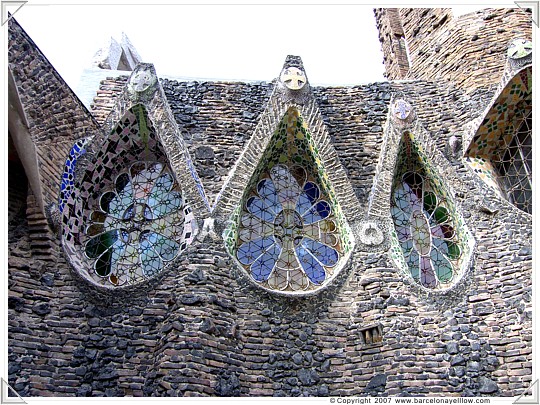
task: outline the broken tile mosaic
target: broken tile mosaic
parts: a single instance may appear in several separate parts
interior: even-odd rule
[[[58,205],[59,212],[62,213],[66,203],[68,202],[69,197],[71,197],[74,190],[74,174],[77,163],[80,156],[84,155],[86,151],[85,147],[88,142],[88,139],[79,139],[73,146],[70,151],[65,163],[61,181]]]

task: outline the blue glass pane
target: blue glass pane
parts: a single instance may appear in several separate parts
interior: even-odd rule
[[[447,282],[451,280],[453,274],[453,270],[452,266],[445,256],[435,248],[433,248],[430,255],[433,265],[436,270],[436,274],[439,281],[443,282]]]
[[[409,226],[409,215],[407,215],[399,208],[395,206],[391,206],[391,212],[394,222],[396,226],[403,226],[401,227]]]
[[[147,277],[151,277],[157,274],[161,270],[162,266],[162,262],[158,254],[154,250],[150,248],[150,244],[148,240],[141,241],[140,245],[141,249],[140,255],[142,266],[143,272]]]
[[[155,219],[153,215],[152,211],[149,206],[145,205],[144,208],[144,212],[143,214],[146,220],[150,220]]]
[[[167,173],[163,173],[156,181],[152,189],[151,194],[155,192],[166,192],[170,191],[171,188],[174,182],[174,181],[171,174]]]
[[[275,214],[272,208],[265,203],[265,201],[258,197],[254,196],[248,199],[246,205],[247,209],[253,214],[262,220],[269,222],[273,222],[275,218]]]
[[[288,167],[281,165],[276,165],[270,170],[270,174],[277,192],[280,203],[284,206],[283,209],[294,209],[297,199],[300,194],[301,190],[296,179],[291,174]]]
[[[317,203],[308,211],[303,215],[304,223],[309,224],[319,221],[329,216],[331,212],[330,205],[324,200]]]
[[[336,250],[332,248],[317,241],[307,238],[305,238],[302,243],[302,246],[308,250],[320,263],[326,266],[332,267],[338,262],[339,256]]]
[[[259,195],[263,200],[265,205],[272,209],[272,211],[276,214],[282,210],[282,206],[279,202],[278,196],[274,184],[271,179],[264,179],[259,182],[257,186],[257,190]]]
[[[164,261],[169,261],[173,259],[176,255],[179,249],[180,245],[175,241],[171,239],[167,238],[160,234],[152,232],[148,232],[146,233],[142,233],[140,237],[140,245],[142,251],[146,250],[151,247]]]
[[[264,281],[268,279],[281,253],[281,247],[277,244],[275,244],[254,261],[250,268],[254,279],[259,282]]]
[[[252,263],[271,246],[273,245],[275,241],[273,237],[263,237],[265,238],[260,238],[253,241],[247,242],[243,244],[238,248],[237,255],[239,261],[243,264],[248,265]]]
[[[413,244],[411,239],[407,240],[400,241],[400,244],[405,256],[408,256],[410,253],[413,247]]]
[[[126,246],[128,246],[121,240],[123,239],[118,239],[118,240],[115,244],[112,250],[111,261],[114,264],[121,259],[124,254],[126,250]]]
[[[122,219],[125,220],[129,220],[134,218],[135,214],[135,209],[134,205],[132,205],[128,207],[122,216]]]
[[[118,218],[122,218],[125,212],[128,208],[133,202],[133,195],[125,190],[118,194],[109,202],[108,212],[114,217]],[[105,193],[102,197],[102,200],[105,195],[107,195],[110,193]]]
[[[307,182],[304,186],[303,191],[299,196],[298,201],[296,207],[296,211],[301,215],[302,215],[311,208],[320,195],[320,191],[317,185],[311,182]]]
[[[397,186],[394,191],[393,198],[396,206],[406,214],[409,215],[416,210],[421,210],[422,208],[421,200],[417,196],[413,190],[406,184],[402,183]]]
[[[433,244],[439,251],[445,255],[448,255],[448,246],[447,242],[436,237],[433,237],[432,240]]]
[[[412,250],[408,258],[407,259],[407,264],[408,264],[411,275],[414,279],[418,280],[420,276],[419,269],[419,257],[416,251]]]
[[[299,196],[298,201],[296,205],[296,210],[300,215],[304,215],[304,213],[310,209],[313,205],[312,201],[311,200],[305,193],[301,193]]]
[[[326,273],[324,269],[318,261],[311,255],[309,251],[302,246],[300,246],[295,249],[300,263],[303,269],[310,281],[314,284],[322,284],[326,277]]]
[[[151,207],[154,218],[160,218],[178,210],[182,207],[183,203],[183,199],[180,193],[176,191],[170,192],[158,192],[152,193],[149,197],[147,201],[148,205]]]
[[[436,286],[437,282],[431,261],[429,257],[420,257],[420,282],[424,287],[432,288]]]
[[[303,189],[305,193],[312,203],[313,203],[318,199],[320,195],[320,191],[318,187],[315,183],[311,182],[306,182]]]
[[[395,226],[396,233],[401,244],[402,243],[411,239],[410,227],[405,227],[399,226]]]

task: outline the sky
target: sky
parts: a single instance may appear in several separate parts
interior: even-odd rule
[[[83,69],[90,67],[95,53],[113,37],[120,43],[122,31],[126,33],[144,62],[153,63],[158,74],[176,77],[228,80],[253,80],[270,81],[278,76],[286,56],[290,54],[301,56],[311,85],[349,85],[383,81],[384,65],[373,10],[373,4],[237,4],[177,4],[162,2],[152,5],[130,2],[76,4],[31,0],[13,15],[70,86],[76,90]]]
[[[96,6],[36,5],[29,2],[14,15],[16,19],[70,85],[77,83],[83,68],[90,66],[95,53],[112,36],[120,43],[121,33],[125,32],[143,60],[154,64],[159,75],[238,80],[258,80],[269,81],[278,76],[287,54],[301,56],[311,84],[351,84],[382,81],[384,70],[372,6],[355,5],[337,7],[329,5],[132,5],[129,6],[107,5]]]

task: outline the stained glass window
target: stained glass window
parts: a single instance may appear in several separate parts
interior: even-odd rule
[[[427,163],[419,158],[419,151],[409,135],[405,135],[403,140],[391,197],[391,213],[395,228],[395,235],[401,249],[406,266],[413,279],[423,286],[430,289],[443,288],[450,286],[459,271],[463,254],[463,242],[459,239],[458,225],[455,216],[453,207],[439,181],[434,180],[434,174]]]
[[[518,116],[507,127],[505,131],[510,135],[509,142],[497,151],[497,155],[492,160],[499,173],[502,178],[502,187],[509,201],[519,208],[528,213],[532,213],[532,110],[518,109]]]
[[[296,166],[275,165],[258,184],[254,195],[247,199],[241,217],[237,255],[238,260],[249,269],[254,279],[259,282],[267,282],[271,288],[282,290],[289,287],[293,290],[302,290],[308,288],[310,284],[320,285],[325,281],[327,274],[339,261],[339,236],[329,203],[322,198],[319,186],[312,181],[308,181],[306,172],[302,167]]]
[[[493,105],[485,116],[465,154],[467,163],[471,166],[475,173],[498,193],[520,209],[528,213],[532,213],[532,71],[530,67],[524,69],[511,79],[499,95]]]
[[[236,214],[235,224],[225,238],[231,253],[246,270],[254,281],[269,289],[288,292],[297,292],[314,290],[325,284],[335,273],[338,265],[348,251],[350,244],[349,236],[345,229],[343,217],[318,157],[318,152],[311,142],[311,136],[296,109],[290,109],[281,122],[268,147],[244,197],[242,204]]]
[[[129,169],[117,176],[114,188],[103,192],[99,200],[99,206],[92,212],[90,224],[86,229],[86,234],[89,238],[85,245],[85,255],[93,261],[93,269],[98,276],[106,278],[114,285],[131,284],[155,276],[182,251],[186,248],[193,236],[192,222],[193,216],[190,209],[185,203],[178,185],[167,166],[158,162],[138,162],[131,165]]]

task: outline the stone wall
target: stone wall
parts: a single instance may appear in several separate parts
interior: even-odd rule
[[[91,105],[91,109],[92,113],[101,126],[104,123],[114,106],[117,98],[127,83],[128,76],[120,76],[115,78],[109,77],[101,82]]]
[[[35,146],[43,196],[44,206],[57,201],[59,192],[59,183],[66,157],[74,141],[97,131],[99,127],[98,123],[88,111],[31,39],[12,17],[9,21],[8,56],[9,70],[14,80],[21,103],[24,107],[24,113],[29,134]],[[29,151],[18,151],[20,155]]]
[[[366,215],[387,125],[388,109],[392,94],[403,94],[412,103],[429,138],[421,145],[446,181],[476,241],[473,265],[462,284],[446,293],[426,293],[396,268],[387,252],[368,251],[358,246],[345,269],[324,292],[305,298],[280,297],[254,287],[225,251],[223,241],[200,236],[150,288],[105,306],[98,293],[74,274],[60,254],[52,265],[33,257],[24,220],[10,233],[9,288],[9,384],[22,395],[138,396],[379,395],[520,395],[532,379],[531,217],[501,199],[483,197],[486,187],[457,156],[448,153],[448,137],[461,134],[463,124],[475,118],[492,94],[480,90],[467,94],[442,82],[416,81],[401,83],[382,83],[351,87],[313,88],[314,94],[334,147],[356,195],[350,197]],[[210,149],[219,172],[202,180],[214,194],[220,188],[218,177],[228,174],[252,132],[272,85],[237,83],[185,83],[162,81],[169,98],[182,101],[170,104],[195,161],[200,153],[199,170],[211,167]],[[362,329],[379,324],[383,334],[381,343],[365,343]],[[228,131],[228,145],[219,141],[220,130]]]
[[[220,82],[177,82],[165,79],[161,82],[171,109],[179,125],[182,129],[182,134],[211,204],[215,203],[216,198],[224,183],[227,176],[239,157],[255,127],[273,88],[267,83],[240,83],[236,85],[232,83]]]
[[[405,39],[399,9],[393,8],[374,9],[377,25],[379,32],[379,38],[383,53],[383,62],[386,70],[385,77],[392,79],[403,79],[407,74],[409,70],[409,63]]]
[[[399,8],[399,16],[408,50],[410,68],[407,75],[403,76],[394,66],[398,63],[388,44],[395,26],[399,26],[398,18],[387,9],[376,9],[377,24],[381,33],[379,37],[385,58],[390,62],[385,65],[387,77],[392,80],[404,78],[410,79],[439,80],[449,81],[464,89],[474,89],[480,86],[496,85],[500,81],[506,59],[506,52],[509,42],[515,38],[531,39],[532,27],[530,12],[516,7],[508,9],[502,8],[490,8],[454,18],[450,9]]]

